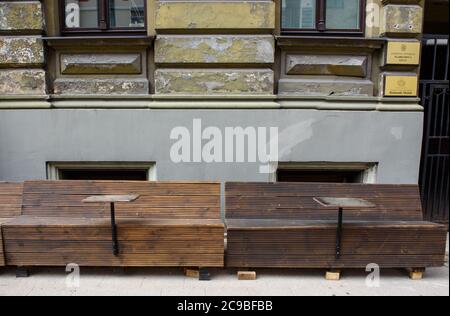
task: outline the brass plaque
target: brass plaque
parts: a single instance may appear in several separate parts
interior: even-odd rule
[[[387,47],[387,59],[385,63],[395,65],[393,64],[400,65],[420,65],[420,51],[421,47],[420,42],[403,42],[389,41]]]
[[[418,76],[399,76],[387,75],[385,78],[385,96],[395,96],[412,97],[416,97],[418,92]]]

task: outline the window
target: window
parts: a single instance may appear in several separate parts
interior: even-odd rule
[[[378,164],[374,163],[333,163],[279,163],[275,176],[275,179],[271,179],[271,181],[282,182],[311,182],[334,183],[376,183],[376,177]]]
[[[366,0],[282,0],[282,33],[303,33],[318,34],[323,33],[364,35],[365,1]]]
[[[93,163],[85,162],[81,163],[69,162],[64,162],[58,163],[52,162],[47,165],[48,174],[47,178],[51,180],[111,180],[124,181],[128,180],[133,181],[152,181],[156,180],[156,169],[154,163],[143,163],[139,162],[135,163],[126,163],[122,162],[112,163]]]
[[[146,12],[146,0],[62,0],[63,5],[62,10],[62,19],[61,23],[63,27],[63,33],[80,33],[129,32],[145,32]]]

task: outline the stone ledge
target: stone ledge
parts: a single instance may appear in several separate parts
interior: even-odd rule
[[[0,37],[0,68],[17,67],[38,66],[42,66],[44,63],[44,48],[42,39],[35,37]]]
[[[161,64],[263,64],[273,64],[275,59],[274,46],[274,40],[273,36],[256,35],[248,36],[236,35],[234,36],[216,35],[206,36],[197,35],[195,36],[182,35],[178,36],[158,36],[155,43],[155,62]]]
[[[26,1],[6,2],[2,1],[0,4],[0,33],[17,33],[38,34],[43,33],[44,25],[41,1]]]
[[[275,37],[277,45],[283,49],[288,48],[296,48],[320,50],[328,49],[335,53],[339,50],[347,49],[360,52],[371,52],[375,50],[382,49],[387,39],[379,38],[368,38],[346,37],[306,36],[288,36],[284,35]]]
[[[158,96],[142,95],[122,95],[118,96],[104,95],[72,95],[30,96],[2,96],[0,98],[0,109],[38,109],[43,108],[86,109],[193,109],[274,109],[323,110],[354,111],[382,111],[405,112],[422,112],[423,108],[419,104],[419,98],[395,98],[369,97],[323,97],[289,96],[269,96],[265,100],[259,98],[262,96],[238,96],[245,99],[226,100],[225,96],[221,99],[204,99],[212,96],[189,96],[186,100],[162,99]]]

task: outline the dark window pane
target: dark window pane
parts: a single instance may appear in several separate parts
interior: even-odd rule
[[[98,28],[98,0],[65,0],[65,24],[66,28]]]
[[[147,181],[147,170],[133,169],[64,169],[60,171],[59,179],[64,180],[114,180]]]
[[[277,171],[277,182],[311,182],[334,183],[361,183],[363,179],[363,171],[333,171],[323,170],[325,171],[317,170],[301,170],[281,169]]]
[[[109,0],[110,8],[110,26],[113,28],[138,28],[145,27],[145,9],[144,0]]]
[[[282,27],[285,29],[316,29],[316,0],[282,0]]]
[[[360,27],[360,0],[326,0],[326,29],[347,30],[358,30]]]

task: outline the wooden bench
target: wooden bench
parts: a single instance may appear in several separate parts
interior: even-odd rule
[[[73,263],[83,266],[133,267],[224,267],[224,226],[220,214],[220,183],[169,183],[147,182],[75,181],[31,181],[24,184],[22,216],[6,223],[3,230],[7,264],[20,267],[41,266],[63,266]],[[111,227],[109,205],[81,202],[88,197],[98,195],[124,195],[133,194],[141,196],[133,203],[116,203],[117,232],[120,249],[118,257],[112,253],[111,240]]]
[[[422,209],[418,187],[409,185],[318,184],[314,183],[226,183],[226,224],[228,232],[226,266],[241,268],[325,268],[329,269],[350,268],[364,268],[373,262],[383,268],[416,268],[439,267],[444,265],[447,231],[445,226],[423,221]],[[336,231],[338,214],[336,209],[331,209],[316,202],[316,197],[334,197],[363,199],[374,205],[370,208],[348,210],[344,214],[341,256],[336,258]]]
[[[23,185],[19,183],[12,183],[0,182],[0,266],[5,266],[2,228],[2,225],[15,217],[20,216],[21,210]]]

